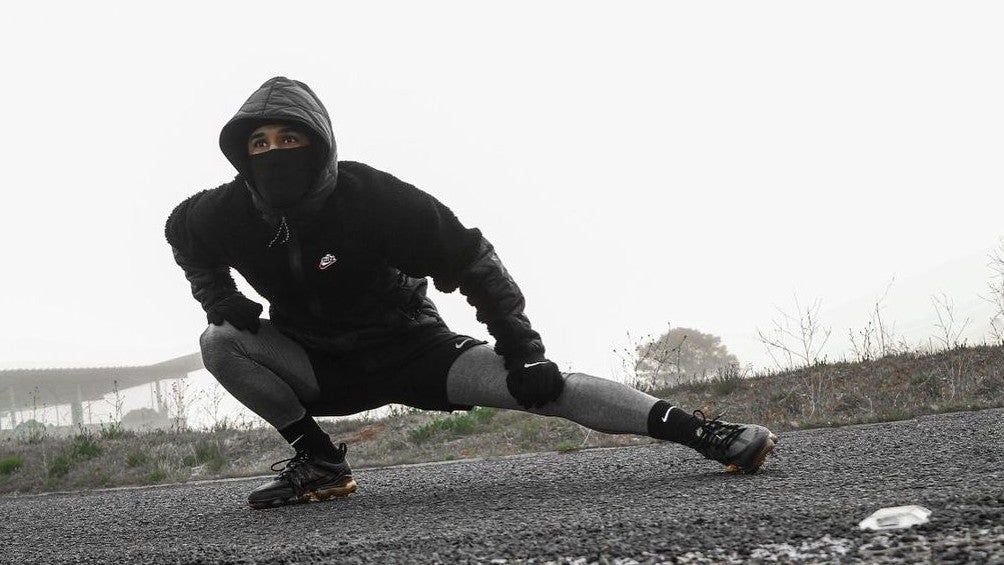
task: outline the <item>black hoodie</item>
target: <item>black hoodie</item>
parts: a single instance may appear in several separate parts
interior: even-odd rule
[[[240,174],[232,182],[193,195],[177,206],[167,220],[165,235],[197,298],[207,312],[220,300],[238,292],[228,269],[235,268],[270,304],[270,318],[279,330],[307,347],[337,355],[374,353],[365,363],[373,368],[401,361],[423,345],[419,336],[434,334],[422,330],[446,326],[426,293],[428,275],[443,293],[460,289],[496,340],[495,350],[506,358],[507,366],[544,355],[544,346],[524,314],[524,297],[479,229],[466,229],[448,208],[428,194],[384,172],[354,161],[338,161],[330,119],[321,102],[305,84],[277,76],[257,89],[221,131],[220,148]],[[248,180],[247,139],[253,128],[276,121],[300,123],[311,135],[313,143],[323,144],[324,162],[315,181],[298,206],[285,212],[271,209]]]

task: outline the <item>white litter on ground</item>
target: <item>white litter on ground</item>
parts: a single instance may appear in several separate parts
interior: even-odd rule
[[[927,523],[932,512],[927,508],[915,505],[888,507],[877,510],[858,524],[861,529],[876,530],[882,530],[906,528],[921,524]]]

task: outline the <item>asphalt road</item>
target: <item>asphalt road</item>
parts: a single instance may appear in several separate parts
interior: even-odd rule
[[[246,494],[260,479],[0,499],[0,561],[15,563],[90,562],[193,563],[433,562],[688,563],[769,561],[810,562],[1004,562],[1004,409],[926,417],[903,422],[786,433],[760,475],[726,475],[718,466],[678,446],[666,444],[444,464],[355,471],[360,491],[346,499],[261,511],[245,506]],[[876,533],[859,531],[857,523],[877,508],[916,503],[933,510],[930,523],[909,529]]]

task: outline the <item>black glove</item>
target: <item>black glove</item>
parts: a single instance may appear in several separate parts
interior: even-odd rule
[[[564,385],[564,379],[556,364],[546,359],[542,356],[537,356],[529,359],[520,359],[508,364],[507,387],[510,393],[523,408],[539,408],[550,402],[557,400],[563,391]]]
[[[239,330],[249,330],[252,334],[256,334],[260,327],[259,317],[263,310],[262,306],[239,293],[235,293],[214,304],[207,313],[207,322],[217,325],[222,325],[224,321],[228,321]]]

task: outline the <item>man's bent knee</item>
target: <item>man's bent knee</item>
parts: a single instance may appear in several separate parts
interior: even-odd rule
[[[223,359],[241,349],[240,344],[242,340],[241,331],[225,320],[221,325],[209,324],[200,337],[200,347],[204,366],[212,373],[216,373],[215,369]]]

